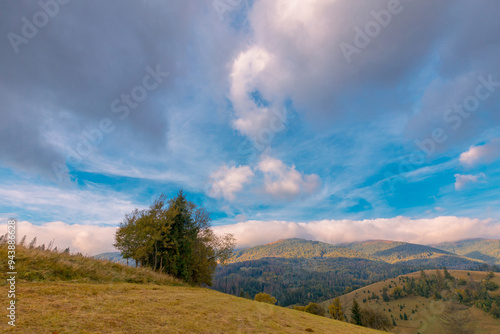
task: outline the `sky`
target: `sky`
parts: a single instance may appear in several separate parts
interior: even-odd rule
[[[241,248],[292,236],[335,243],[372,239],[389,239],[429,244],[473,237],[500,238],[500,26],[498,1],[322,0],[251,0],[103,1],[52,0],[28,1],[6,0],[0,4],[0,154],[0,222],[13,218],[19,219],[19,233],[90,255],[113,250],[114,231],[126,213],[146,207],[162,193],[173,197],[182,188],[190,200],[210,211],[215,232],[234,234]]]

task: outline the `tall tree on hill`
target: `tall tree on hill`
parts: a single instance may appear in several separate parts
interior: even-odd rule
[[[354,299],[353,304],[351,308],[351,323],[361,326],[362,326],[361,312],[360,307],[356,299]]]
[[[446,267],[443,267],[444,274],[444,278],[447,280],[449,280],[453,281],[454,279],[454,278],[448,271]]]
[[[115,235],[115,247],[120,250],[125,259],[131,258],[141,265],[150,267],[158,271],[167,273],[192,284],[206,284],[211,285],[212,275],[218,263],[224,264],[231,254],[234,247],[234,239],[231,235],[217,236],[210,228],[210,218],[208,212],[204,209],[187,200],[181,190],[176,197],[167,201],[166,196],[162,195],[147,209],[140,211],[136,209],[125,217]]]

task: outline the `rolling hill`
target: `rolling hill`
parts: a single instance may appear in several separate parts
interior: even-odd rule
[[[134,268],[107,261],[82,256],[37,249],[28,249],[18,245],[17,252],[17,269],[19,273],[16,295],[16,309],[18,316],[15,327],[9,326],[5,320],[0,323],[0,333],[77,333],[261,333],[302,333],[306,332],[325,333],[382,333],[372,330],[306,313],[232,296],[208,289],[188,286],[166,275],[157,273],[145,268]],[[6,261],[1,261],[0,287],[6,288]],[[7,258],[7,245],[0,245],[0,257]]]
[[[389,263],[398,263],[402,262],[410,264],[421,265],[433,265],[436,267],[442,266],[453,267],[471,266],[475,261],[444,250],[428,246],[403,242],[399,242],[379,240],[353,243],[343,245],[343,246],[374,257]]]
[[[295,238],[293,239],[283,239],[264,245],[256,246],[251,248],[235,251],[233,255],[230,259],[230,262],[239,262],[253,260],[257,260],[268,257],[281,258],[309,258],[332,257],[359,258],[374,260],[377,260],[375,258],[369,255],[344,247],[337,246],[317,241],[312,241]]]
[[[470,258],[480,260],[492,264],[500,264],[500,240],[492,239],[468,239],[455,242],[437,244],[433,247],[440,249]]]
[[[381,298],[384,287],[389,289],[388,293],[397,286],[403,287],[407,278],[416,279],[420,278],[420,272],[417,272],[385,280],[359,289],[339,297],[346,314],[350,319],[353,300],[356,299],[362,308],[366,307],[380,312],[397,324],[390,332],[406,334],[447,333],[440,324],[440,316],[448,312],[446,306],[450,304],[453,298],[447,300],[435,299],[432,295],[428,298],[415,295],[405,296],[401,298],[385,301]],[[474,306],[457,307],[457,314],[466,313],[470,316],[472,325],[475,329],[474,333],[500,333],[500,320]],[[462,279],[476,285],[484,279],[487,273],[483,272],[449,270],[450,274],[457,279]],[[332,298],[319,304],[326,308],[333,302]],[[492,281],[500,285],[500,275],[496,274]],[[435,274],[435,270],[430,270],[425,272],[429,276]],[[497,296],[498,291],[492,293]],[[406,313],[407,319],[403,318]]]

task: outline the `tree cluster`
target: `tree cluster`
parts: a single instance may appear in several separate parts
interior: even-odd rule
[[[474,305],[500,319],[500,295],[491,294],[490,291],[494,291],[498,289],[498,285],[492,279],[495,275],[491,270],[482,281],[476,281],[471,279],[467,280],[461,278],[456,280],[445,267],[442,274],[438,268],[435,274],[429,275],[422,270],[419,279],[405,277],[401,278],[402,287],[398,286],[394,287],[391,294],[387,294],[387,287],[384,287],[382,295],[385,301],[389,301],[391,298],[395,300],[406,296],[416,295],[437,300],[441,299],[454,302],[468,306]]]
[[[150,267],[157,271],[166,273],[192,284],[203,284],[211,285],[213,274],[218,263],[224,264],[230,256],[234,247],[234,240],[233,235],[217,236],[210,227],[211,220],[207,211],[186,199],[184,194],[181,190],[176,197],[169,200],[162,194],[148,209],[142,210],[136,209],[126,216],[116,232],[114,245],[121,253],[124,258],[133,258],[138,265]]]
[[[362,309],[356,299],[354,299],[353,304],[351,308],[351,323],[361,326],[367,327],[375,329],[387,331],[393,327],[393,324],[388,317],[381,312],[367,307]]]

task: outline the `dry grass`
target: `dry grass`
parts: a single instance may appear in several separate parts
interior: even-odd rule
[[[207,289],[190,287],[167,275],[159,274],[144,268],[133,268],[110,262],[82,256],[58,253],[18,247],[16,265],[19,280],[16,287],[16,327],[7,325],[7,288],[5,279],[7,255],[5,245],[0,245],[0,294],[6,297],[0,303],[0,308],[4,310],[0,324],[0,333],[73,334],[88,333],[256,333],[378,333],[372,330],[306,313],[236,297]]]
[[[322,333],[382,333],[323,317],[228,295],[208,289],[199,288],[120,283],[108,284],[70,283],[27,282],[19,284],[18,313],[18,320],[16,328],[7,325],[5,319],[0,325],[0,333],[58,333],[197,333],[305,333],[309,332]]]
[[[103,283],[116,282],[139,283],[151,283],[165,285],[184,285],[179,281],[167,275],[157,273],[147,268],[135,268],[119,264],[104,260],[98,260],[94,258],[80,255],[73,255],[48,251],[42,251],[38,249],[31,249],[17,245],[16,254],[16,269],[19,274],[18,279],[25,281],[61,281],[84,282]],[[7,248],[5,244],[0,246],[0,285],[6,285],[5,274],[7,271],[7,252]]]
[[[418,296],[411,296],[396,300],[391,299],[388,303],[383,301],[381,295],[382,288],[390,283],[394,286],[399,285],[399,276],[367,286],[340,297],[341,302],[349,317],[353,300],[357,299],[361,307],[369,307],[380,311],[390,318],[392,314],[396,320],[397,326],[390,332],[405,334],[415,334],[419,333],[424,334],[444,333],[443,329],[440,324],[439,318],[445,309],[445,304],[442,300],[436,301],[432,298],[426,298]],[[476,333],[500,333],[500,319],[496,319],[487,313],[474,307],[466,312],[470,312],[471,317],[476,324]],[[478,281],[485,278],[487,273],[483,272],[454,270],[449,271],[455,278],[463,278],[467,280],[471,278]],[[378,300],[368,300],[363,304],[363,298],[368,299],[373,291],[381,298]],[[420,272],[416,272],[402,276],[420,278]],[[405,321],[400,319],[400,314],[404,314],[405,312],[410,320]],[[496,274],[493,281],[500,285],[500,275]],[[321,303],[325,308],[334,300],[331,300]],[[425,270],[428,275],[435,274],[435,270]],[[399,308],[404,305],[403,310]],[[416,309],[416,313],[411,312]]]

